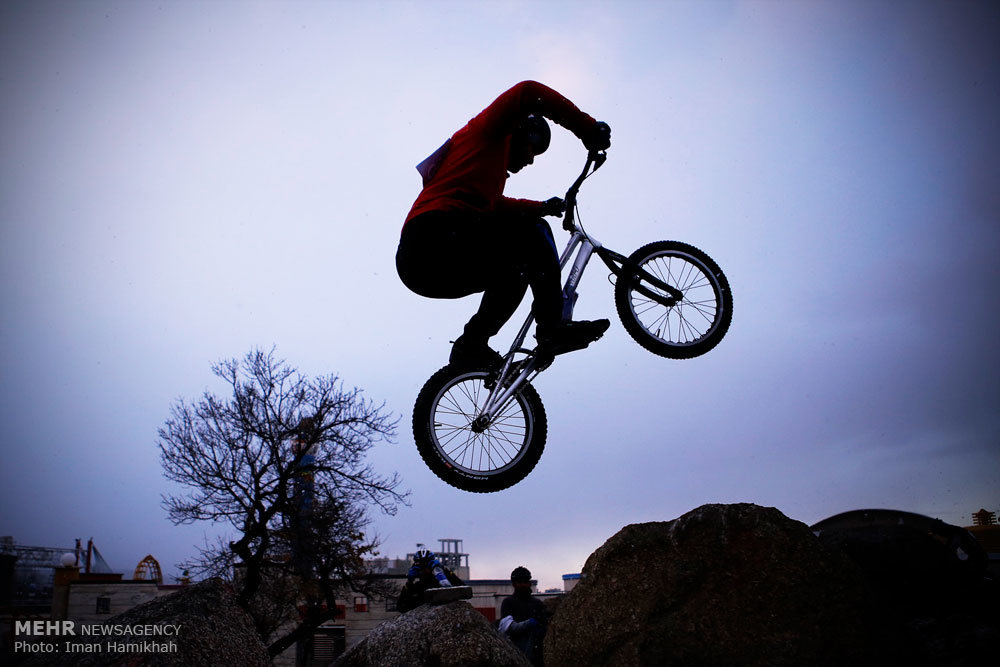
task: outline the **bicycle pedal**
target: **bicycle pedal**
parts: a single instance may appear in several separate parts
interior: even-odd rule
[[[540,372],[549,367],[553,363],[555,356],[560,353],[540,346],[539,346],[532,353],[537,362],[536,372]]]

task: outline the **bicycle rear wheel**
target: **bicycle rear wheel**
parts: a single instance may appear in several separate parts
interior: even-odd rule
[[[636,271],[625,271],[618,279],[615,290],[616,309],[627,332],[641,346],[657,355],[674,359],[687,359],[702,355],[715,347],[728,331],[732,317],[732,298],[728,280],[719,267],[707,254],[691,245],[675,241],[658,241],[643,246],[629,256],[627,266],[636,267],[680,291],[683,297],[674,302],[665,291],[656,287]]]
[[[440,478],[454,487],[476,493],[495,492],[512,486],[526,477],[536,465],[543,451],[547,432],[546,415],[540,398],[534,388],[526,384],[486,428],[473,428],[473,423],[489,396],[489,390],[483,385],[490,373],[486,368],[459,367],[448,365],[437,372],[425,383],[415,402],[413,416],[413,435],[420,455],[431,470]]]

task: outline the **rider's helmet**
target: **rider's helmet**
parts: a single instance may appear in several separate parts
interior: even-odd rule
[[[413,557],[413,564],[419,566],[431,566],[435,559],[434,553],[426,549],[418,549]]]
[[[531,573],[526,567],[518,566],[511,573],[510,578],[512,583],[521,582],[531,582]]]
[[[551,139],[551,131],[548,123],[542,115],[530,114],[516,128],[513,133],[513,137],[517,140],[525,140],[531,145],[535,156],[543,153],[549,146]]]

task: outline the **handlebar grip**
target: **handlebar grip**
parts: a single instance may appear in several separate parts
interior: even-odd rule
[[[600,151],[607,150],[611,144],[611,130],[609,124],[598,120],[590,131],[584,142],[588,149],[592,151]]]

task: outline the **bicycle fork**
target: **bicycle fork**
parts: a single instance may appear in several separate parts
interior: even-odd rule
[[[490,393],[482,409],[472,423],[471,428],[475,433],[482,433],[491,425],[498,415],[502,414],[521,387],[532,379],[548,364],[539,368],[538,357],[533,351],[524,350],[520,347],[526,337],[534,318],[530,313],[527,319],[521,327],[509,352],[504,358],[504,363],[494,376],[488,379],[487,383]],[[513,361],[514,355],[519,351],[525,352],[529,356],[518,362]],[[492,387],[488,386],[492,381]]]
[[[472,431],[483,433],[506,408],[523,386],[531,381],[553,361],[552,357],[539,353],[537,345],[534,350],[526,350],[521,347],[534,320],[533,312],[528,317],[520,329],[495,379],[488,398],[482,409],[472,423]],[[564,269],[575,251],[579,249],[562,290],[563,301],[562,320],[571,320],[577,297],[576,287],[595,249],[600,249],[600,244],[577,229],[572,234],[567,245],[559,259],[560,268]],[[520,351],[527,354],[526,359],[513,363],[514,354]],[[509,376],[515,373],[513,379],[508,381]]]

